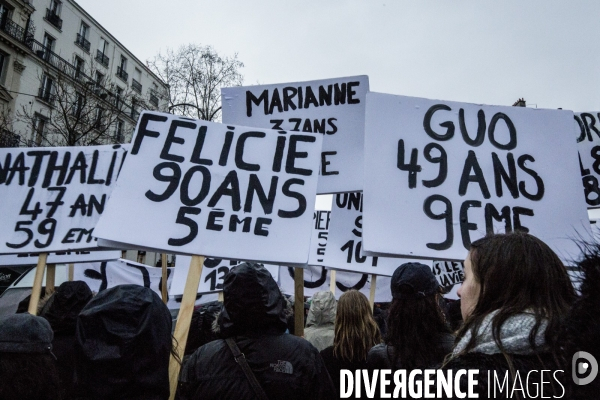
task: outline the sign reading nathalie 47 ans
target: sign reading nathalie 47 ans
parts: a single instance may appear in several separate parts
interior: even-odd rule
[[[294,264],[305,264],[308,257],[313,213],[316,196],[317,174],[322,137],[301,133],[269,130],[227,125],[178,117],[168,114],[144,112],[139,120],[132,146],[112,196],[95,230],[97,237],[119,247],[140,248],[176,253],[221,258],[260,261],[268,263],[286,262]]]
[[[473,241],[489,233],[508,232],[516,230],[526,230],[546,242],[565,260],[577,258],[579,250],[573,238],[590,238],[588,217],[582,193],[576,143],[573,137],[573,113],[569,111],[490,106],[371,93],[367,102],[365,134],[365,179],[363,221],[363,249],[370,255],[396,254],[450,260],[463,260]]]
[[[94,227],[107,202],[126,153],[126,148],[120,145],[108,146],[0,149],[0,208],[2,215],[2,222],[0,230],[0,253],[9,254],[70,251],[87,249],[92,250],[99,246],[93,236]]]
[[[224,123],[258,127],[277,130],[281,129],[299,132],[310,135],[324,136],[320,159],[319,178],[317,190],[319,194],[355,191],[363,189],[363,160],[365,103],[366,95],[369,90],[368,76],[349,77],[302,82],[227,88],[222,89],[223,107],[222,114]]]

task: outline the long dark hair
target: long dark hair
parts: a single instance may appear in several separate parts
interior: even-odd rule
[[[393,347],[392,366],[409,369],[429,367],[442,361],[447,352],[440,345],[440,334],[451,332],[446,323],[444,315],[439,305],[437,293],[426,297],[394,299],[391,304],[388,319],[388,328],[385,340],[386,344]],[[412,294],[413,290],[409,285],[402,285],[399,290],[403,293]]]
[[[523,232],[506,233],[487,236],[472,243],[470,252],[471,264],[474,277],[480,286],[479,298],[471,313],[466,319],[462,328],[458,331],[457,340],[461,339],[467,332],[471,332],[471,337],[462,353],[466,353],[475,346],[478,331],[484,319],[491,313],[496,311],[491,323],[493,337],[501,352],[507,356],[500,340],[500,331],[503,324],[512,316],[526,312],[534,316],[536,322],[529,335],[529,342],[532,349],[537,348],[535,339],[542,324],[546,320],[545,343],[551,349],[557,349],[558,333],[562,323],[576,297],[575,292],[565,267],[556,254],[542,240]]]

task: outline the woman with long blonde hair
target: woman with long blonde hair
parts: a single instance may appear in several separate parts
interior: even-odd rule
[[[381,342],[381,335],[378,326],[373,318],[372,311],[368,299],[361,293],[355,290],[350,290],[342,295],[338,301],[335,323],[334,345],[321,351],[321,355],[337,390],[340,390],[340,369],[354,370],[367,368],[367,356],[370,349]]]

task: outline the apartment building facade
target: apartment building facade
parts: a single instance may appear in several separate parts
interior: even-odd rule
[[[167,111],[166,85],[142,62],[73,0],[0,0],[0,113],[0,147],[25,146],[79,145],[129,142],[140,111],[146,109]]]

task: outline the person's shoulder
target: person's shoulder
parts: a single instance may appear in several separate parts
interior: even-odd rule
[[[377,345],[376,345],[369,350],[367,358],[367,363],[370,368],[384,368],[389,366],[390,362],[388,352],[388,345],[382,343]]]
[[[320,351],[320,354],[321,356],[324,360],[333,358],[333,351],[334,347],[332,346],[330,346]]]

